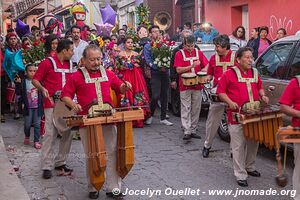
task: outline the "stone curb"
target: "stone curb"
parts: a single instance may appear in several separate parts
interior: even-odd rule
[[[17,176],[10,162],[6,153],[6,150],[2,136],[0,134],[0,187],[0,199],[3,200],[13,200],[11,199],[20,200],[30,200],[30,197],[21,183],[20,179]]]

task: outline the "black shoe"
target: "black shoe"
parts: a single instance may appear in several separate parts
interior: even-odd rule
[[[52,177],[52,173],[51,170],[43,170],[43,175],[41,176],[45,179],[49,179]]]
[[[210,148],[208,148],[204,147],[202,153],[203,157],[206,158],[210,155],[209,154]]]
[[[238,185],[242,187],[247,187],[248,185],[247,180],[237,180]]]
[[[99,192],[89,192],[89,198],[92,199],[98,199],[99,195]]]
[[[123,199],[123,197],[127,196],[125,195],[121,192],[117,194],[115,194],[112,192],[106,192],[106,196],[114,199]]]
[[[192,138],[190,134],[184,134],[183,140],[190,140]]]
[[[196,134],[197,133],[192,133],[191,136],[192,138],[201,139],[201,136]]]
[[[55,170],[60,170],[66,172],[64,173],[69,173],[73,172],[73,169],[69,168],[66,164],[61,166],[55,167]]]
[[[247,171],[248,175],[255,177],[259,177],[262,175],[256,170],[253,171],[249,172],[251,171]]]

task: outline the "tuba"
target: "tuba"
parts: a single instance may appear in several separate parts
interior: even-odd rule
[[[154,24],[158,26],[159,26],[160,30],[161,30],[165,31],[169,29],[172,23],[172,19],[170,14],[168,12],[162,11],[163,12],[159,12],[155,14],[154,20]]]

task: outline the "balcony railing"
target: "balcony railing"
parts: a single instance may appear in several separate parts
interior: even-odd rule
[[[24,0],[16,2],[14,4],[14,10],[15,16],[18,16],[23,13],[32,8],[33,8],[37,5],[44,2],[44,0]]]

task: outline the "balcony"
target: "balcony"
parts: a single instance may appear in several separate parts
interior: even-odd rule
[[[20,19],[26,18],[29,15],[36,15],[40,14],[45,11],[44,10],[43,6],[44,0],[24,0],[16,2],[13,5],[13,9],[15,18],[14,18],[15,20],[19,18]]]

